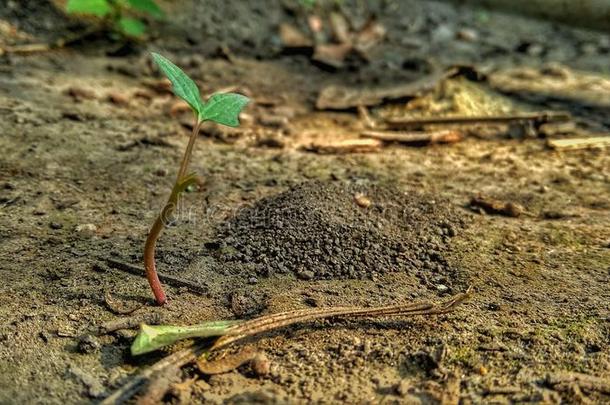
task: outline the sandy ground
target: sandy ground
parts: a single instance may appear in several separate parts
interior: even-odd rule
[[[105,297],[109,292],[116,305],[139,308],[127,316],[175,324],[190,324],[212,319],[244,318],[291,309],[337,305],[377,305],[414,300],[439,300],[473,286],[473,298],[451,314],[424,318],[317,322],[291,327],[247,343],[268,356],[272,371],[262,378],[245,366],[226,374],[205,376],[188,367],[182,372],[184,382],[164,398],[172,403],[338,403],[601,403],[610,401],[610,292],[610,157],[607,150],[553,151],[538,137],[495,135],[474,131],[460,143],[419,148],[390,145],[375,153],[322,155],[302,150],[307,145],[357,137],[363,123],[353,111],[316,111],[313,104],[324,85],[373,85],[403,81],[426,74],[428,64],[443,67],[468,61],[491,75],[487,83],[463,86],[480,108],[569,109],[582,127],[602,133],[610,127],[607,111],[608,35],[423,1],[374,7],[389,33],[374,61],[334,72],[311,64],[306,55],[282,55],[275,36],[277,22],[303,23],[286,8],[274,3],[268,18],[260,14],[265,2],[251,2],[249,20],[216,27],[211,16],[186,20],[190,10],[210,7],[212,2],[194,2],[176,10],[176,22],[154,28],[160,35],[124,57],[106,55],[118,46],[102,37],[68,49],[29,55],[4,54],[0,66],[0,292],[0,403],[89,403],[99,401],[168,352],[133,358],[128,353],[135,330],[91,336],[96,327],[123,317]],[[370,240],[404,239],[407,253],[414,234],[425,257],[401,267],[353,255],[355,270],[336,273],[315,268],[315,255],[305,255],[314,268],[290,267],[313,242],[277,245],[288,271],[261,271],[259,252],[248,251],[247,230],[236,231],[225,245],[245,248],[238,260],[226,260],[214,250],[226,223],[248,224],[244,207],[257,207],[300,184],[330,184],[328,193],[305,198],[280,198],[286,217],[264,225],[280,232],[289,223],[298,234],[304,221],[320,220],[311,235],[322,237],[324,228],[351,237],[366,230],[367,211],[355,206],[342,190],[363,186],[373,204],[431,201],[441,205],[405,231],[398,223],[384,221]],[[207,93],[232,86],[253,98],[239,130],[206,127],[195,148],[191,169],[202,175],[203,187],[186,194],[176,220],[160,239],[157,259],[161,272],[188,280],[195,288],[167,286],[171,302],[164,308],[155,307],[145,279],[108,265],[107,258],[140,267],[144,238],[170,189],[188,136],[189,115],[178,114],[171,94],[153,89],[159,78],[152,69],[147,50],[160,50],[186,69]],[[38,39],[52,38],[71,25],[45,5],[35,21],[7,6],[2,18]],[[517,218],[486,214],[467,208],[472,196],[479,194],[522,205],[526,211]],[[510,75],[532,91],[492,92],[487,85]],[[464,98],[446,88],[423,106],[439,105],[450,94],[449,104],[462,106]],[[437,225],[445,214],[459,222],[448,239]],[[405,107],[404,101],[373,110],[376,117]],[[210,41],[186,41],[183,30],[210,35]],[[465,27],[480,34],[465,41],[454,34]],[[234,54],[218,56],[214,41],[226,43]],[[429,246],[442,246],[442,265],[437,266]],[[222,16],[238,8],[237,2],[228,2]],[[395,12],[410,3],[416,13]],[[544,52],[526,50],[542,43]],[[250,45],[243,38],[254,33]]]

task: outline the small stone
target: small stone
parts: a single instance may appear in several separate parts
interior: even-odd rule
[[[440,284],[436,286],[437,291],[443,293],[448,291],[449,289],[449,287],[443,284]]]
[[[118,106],[125,106],[129,104],[129,99],[126,95],[116,92],[112,92],[107,95],[107,100],[114,104]]]
[[[269,375],[271,367],[271,362],[264,353],[258,353],[251,362],[251,367],[254,373],[259,377],[263,377]]]
[[[154,173],[155,175],[160,177],[164,177],[168,174],[168,170],[165,168],[157,168]]]
[[[456,37],[464,41],[471,42],[475,42],[478,40],[479,36],[477,31],[473,29],[467,28],[465,28],[460,30],[456,33]]]
[[[369,208],[372,203],[370,199],[365,195],[359,193],[354,196],[354,201],[355,199],[356,204],[363,208]]]
[[[254,284],[258,283],[258,279],[255,277],[251,277],[248,279],[248,283],[250,284]]]
[[[91,234],[97,231],[97,226],[93,224],[89,223],[85,224],[80,224],[75,227],[75,231],[79,233],[86,234]]]
[[[412,386],[411,382],[407,379],[403,379],[397,384],[396,389],[397,394],[404,397],[405,396],[409,395],[409,391]]]
[[[50,222],[49,226],[51,229],[58,230],[63,228],[63,224],[56,222]]]
[[[432,33],[432,42],[437,43],[442,43],[447,42],[453,38],[454,34],[453,30],[447,25],[443,24],[437,27]]]
[[[297,277],[302,280],[308,281],[313,279],[315,275],[313,271],[307,270],[303,270],[297,273]]]
[[[540,56],[545,52],[545,48],[542,45],[538,44],[531,44],[527,47],[526,51],[528,55],[533,56]]]
[[[264,126],[271,127],[282,128],[288,126],[288,118],[284,116],[269,114],[261,114],[258,120],[260,124]]]
[[[92,90],[76,86],[74,86],[65,90],[65,94],[71,97],[76,102],[80,102],[84,100],[91,100],[96,98],[96,94]]]
[[[95,337],[91,335],[86,335],[80,340],[78,344],[78,348],[81,353],[87,354],[91,354],[96,352],[100,350],[101,345]]]

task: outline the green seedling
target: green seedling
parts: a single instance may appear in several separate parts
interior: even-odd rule
[[[107,26],[112,30],[126,37],[139,38],[145,34],[146,30],[146,25],[140,16],[149,16],[158,19],[162,19],[164,14],[155,1],[151,0],[69,0],[66,5],[66,11],[71,14],[77,14],[89,16],[100,19]]]
[[[195,124],[179,169],[175,183],[167,202],[151,228],[145,244],[144,257],[144,262],[147,278],[156,300],[159,305],[163,305],[166,301],[166,296],[160,283],[156,269],[155,256],[156,242],[167,222],[177,206],[180,194],[196,182],[196,174],[186,174],[191,157],[195,141],[198,137],[202,122],[211,121],[224,125],[234,127],[239,126],[238,115],[249,101],[247,97],[235,93],[213,94],[206,103],[201,98],[199,90],[194,81],[190,78],[179,68],[166,58],[156,53],[152,53],[152,57],[160,69],[171,82],[174,94],[185,101],[193,110],[195,117]]]

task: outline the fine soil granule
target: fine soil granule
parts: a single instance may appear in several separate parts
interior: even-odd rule
[[[246,266],[229,266],[249,277],[263,277],[291,273],[302,279],[357,279],[370,278],[390,272],[409,272],[421,275],[432,273],[449,275],[455,272],[448,264],[444,256],[449,249],[449,241],[464,225],[463,219],[450,204],[433,196],[403,191],[393,187],[316,181],[301,184],[279,194],[262,199],[253,205],[242,209],[219,228],[215,250],[221,262],[228,264],[242,264]]]

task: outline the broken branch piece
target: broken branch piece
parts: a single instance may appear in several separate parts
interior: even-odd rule
[[[418,132],[403,132],[381,131],[365,131],[361,133],[362,137],[374,139],[385,142],[396,142],[414,146],[421,146],[435,144],[440,144],[455,143],[460,141],[464,138],[461,132],[454,130],[442,130],[440,131]]]
[[[390,118],[385,121],[390,128],[398,129],[411,128],[419,128],[428,125],[455,125],[478,124],[506,124],[520,122],[532,122],[535,124],[540,124],[552,122],[563,122],[571,120],[570,114],[565,112],[557,112],[550,111],[546,112],[540,112],[492,116],[460,116],[438,117],[410,118]]]

